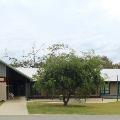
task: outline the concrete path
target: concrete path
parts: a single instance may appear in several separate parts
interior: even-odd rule
[[[20,97],[18,98],[17,98],[13,100],[9,100],[3,103],[0,107],[0,115],[28,115],[27,106],[26,108],[26,103],[27,103],[24,97]]]
[[[86,101],[86,103],[106,103],[115,102],[118,100],[116,99],[109,99],[95,98],[87,98]],[[57,99],[52,99],[54,100],[50,99],[36,99],[28,101],[31,102],[38,101],[48,103],[54,103],[52,104],[56,103],[54,104],[59,103],[63,103],[61,100]],[[84,99],[80,100],[70,99],[69,103],[81,103],[79,102],[84,103],[85,103],[85,100]],[[120,102],[120,99],[119,100]]]

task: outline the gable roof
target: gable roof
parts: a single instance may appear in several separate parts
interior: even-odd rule
[[[118,81],[120,81],[120,69],[104,69],[100,71],[102,72],[101,73],[102,77],[106,80],[104,81],[110,81],[114,82],[117,81],[117,75],[118,77]]]
[[[15,68],[22,73],[23,73],[29,77],[32,78],[36,73],[37,75],[38,68],[28,68],[18,67],[20,68]]]
[[[32,77],[36,74],[37,74],[38,68],[22,68],[24,67],[15,68],[4,62],[5,61],[0,60],[0,64],[1,63],[5,65],[9,68],[15,71],[26,78],[32,81],[34,81]],[[107,81],[116,82],[117,80],[117,75],[118,77],[118,81],[120,81],[120,69],[102,69],[101,72],[101,74],[105,81]]]
[[[32,76],[31,76],[27,74],[25,74],[25,72],[20,71],[20,70],[13,67],[6,63],[0,59],[0,63],[4,64],[4,65],[18,73],[28,79],[32,81],[33,81]]]

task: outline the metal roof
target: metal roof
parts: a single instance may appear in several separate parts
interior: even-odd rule
[[[105,81],[114,81],[112,82],[117,81],[117,75],[118,77],[118,81],[120,81],[120,69],[103,69],[102,71],[101,69],[101,74]],[[36,74],[37,74],[38,68],[16,68],[17,70],[21,72],[27,76],[31,78]]]
[[[31,78],[36,74],[37,74],[38,68],[26,68],[20,67],[15,69],[17,69],[17,70],[21,72],[27,76]]]
[[[117,81],[117,76],[118,74],[118,79],[120,82],[120,69],[103,69],[102,71],[101,69],[101,74],[105,81],[114,81],[112,82]],[[31,78],[36,74],[37,74],[38,68],[16,68],[17,70],[21,72],[27,76]]]
[[[32,77],[30,77],[25,74],[23,73],[25,72],[20,72],[22,71],[18,70],[10,65],[6,63],[0,59],[0,62],[5,65],[9,68],[20,74],[25,77],[32,81],[33,81]]]
[[[117,81],[117,75],[118,77],[118,81],[120,81],[120,69],[104,69],[100,71],[102,72],[101,73],[102,77],[106,80],[104,81],[109,81],[113,82]]]

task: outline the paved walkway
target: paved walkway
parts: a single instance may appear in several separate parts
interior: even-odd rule
[[[87,98],[86,101],[86,103],[106,103],[115,102],[118,100],[116,99],[109,99],[95,98]],[[52,104],[56,103],[54,104],[59,103],[63,103],[61,99],[61,101],[58,99],[52,99],[54,100],[50,99],[35,99],[28,102],[32,102],[37,101],[48,103],[54,103]],[[81,103],[79,102],[84,103],[85,103],[85,100],[84,99],[80,100],[70,99],[69,103]],[[119,100],[120,102],[120,99]]]
[[[26,105],[26,101],[24,97],[21,97],[17,98],[13,100],[9,100],[3,103],[0,107],[0,115],[28,115],[28,113]]]
[[[104,103],[117,102],[117,99],[108,99],[96,98],[88,98],[86,101],[86,103]],[[119,99],[119,101],[120,101],[120,100]]]

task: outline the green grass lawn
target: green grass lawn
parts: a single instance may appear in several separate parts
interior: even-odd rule
[[[81,105],[83,104],[71,104],[66,107],[63,106],[63,104],[53,104],[42,102],[28,102],[27,106],[28,108],[29,113],[32,114],[74,114],[89,115],[105,115],[110,114],[108,115],[120,114],[120,102],[103,103],[92,103]]]

